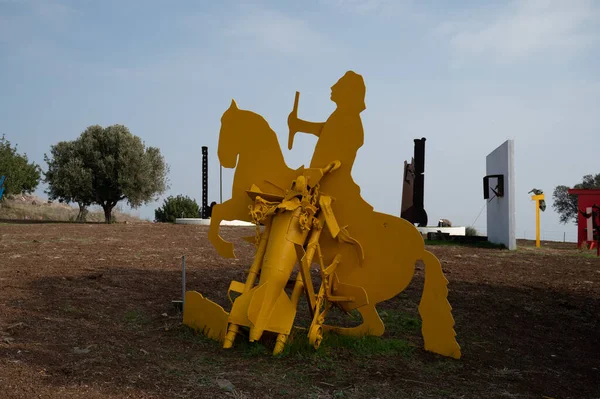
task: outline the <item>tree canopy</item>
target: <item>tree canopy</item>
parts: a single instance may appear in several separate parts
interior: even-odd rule
[[[4,135],[0,139],[0,176],[5,175],[4,188],[4,195],[12,195],[26,193],[32,193],[38,186],[41,176],[41,168],[33,162],[29,162],[26,154],[18,154],[16,145],[14,148]]]
[[[79,205],[80,211],[76,221],[85,221],[86,212],[86,208],[96,201],[93,189],[93,177],[91,168],[85,167],[83,160],[78,151],[77,142],[72,142],[62,141],[51,147],[51,156],[44,155],[44,159],[48,166],[48,170],[45,174],[45,182],[49,185],[46,192],[51,200],[57,200],[69,203],[74,202]]]
[[[124,125],[114,125],[104,128],[98,125],[94,125],[87,128],[76,140],[69,142],[61,142],[51,147],[51,156],[45,156],[48,167],[45,179],[49,186],[48,193],[54,198],[69,202],[76,202],[82,205],[98,204],[104,209],[106,223],[111,223],[112,210],[119,201],[125,200],[134,209],[146,203],[157,200],[157,196],[166,190],[168,168],[158,148],[145,146],[141,139],[133,135]]]
[[[560,223],[566,223],[570,220],[577,224],[577,196],[568,193],[569,186],[560,185],[555,188],[553,195],[553,207],[560,217]],[[592,174],[583,176],[582,182],[577,184],[572,187],[574,189],[600,189],[600,174],[590,175]]]

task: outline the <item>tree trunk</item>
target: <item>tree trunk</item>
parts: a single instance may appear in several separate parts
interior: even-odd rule
[[[79,207],[79,213],[76,220],[78,222],[84,222],[86,221],[87,213],[86,205],[81,203],[78,203]]]
[[[103,208],[105,216],[105,222],[106,224],[110,224],[112,221],[112,210],[114,206],[106,205],[102,205]]]

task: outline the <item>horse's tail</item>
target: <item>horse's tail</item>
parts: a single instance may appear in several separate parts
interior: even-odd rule
[[[422,332],[424,340],[425,351],[426,350],[446,356],[458,359],[461,355],[460,347],[455,338],[456,334],[454,330],[454,321],[451,311],[452,309],[447,299],[448,291],[447,286],[448,282],[443,273],[440,261],[430,252],[426,251],[422,259],[425,265],[425,276],[424,289],[419,307],[419,311],[422,319]]]

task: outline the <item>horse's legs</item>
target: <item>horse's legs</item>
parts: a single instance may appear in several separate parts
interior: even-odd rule
[[[362,317],[363,321],[360,325],[353,327],[338,327],[325,325],[323,326],[324,330],[331,331],[342,335],[361,336],[367,335],[380,336],[384,333],[385,327],[374,305],[368,304],[357,309]]]
[[[220,225],[221,221],[226,220],[249,220],[249,213],[246,202],[246,198],[234,197],[221,204],[218,204],[213,207],[208,235],[210,241],[220,255],[225,258],[235,258],[233,243],[227,241],[222,238],[219,233]]]
[[[440,261],[430,252],[424,250],[423,260],[425,267],[425,282],[419,309],[422,320],[422,332],[426,350],[446,356],[456,358],[460,358],[461,354],[460,347],[455,338],[454,324],[454,320],[451,313],[451,307],[447,299],[448,291],[447,286],[448,282],[443,273]]]

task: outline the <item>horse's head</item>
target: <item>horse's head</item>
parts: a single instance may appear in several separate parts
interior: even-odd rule
[[[237,164],[237,159],[241,149],[244,148],[242,143],[241,143],[243,135],[243,127],[241,123],[242,112],[237,106],[234,99],[232,100],[231,105],[221,118],[221,127],[219,136],[218,151],[218,157],[222,166],[226,168],[235,168]]]
[[[221,127],[219,136],[218,151],[219,160],[222,166],[228,168],[236,168],[238,161],[238,156],[244,152],[256,158],[258,152],[273,154],[273,156],[283,158],[275,132],[271,130],[268,124],[264,118],[257,114],[246,110],[240,110],[233,99],[231,105],[223,115],[221,119]]]

